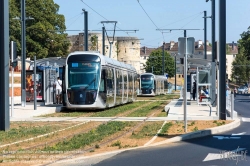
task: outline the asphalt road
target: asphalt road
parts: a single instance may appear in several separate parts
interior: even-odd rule
[[[123,152],[116,155],[100,162],[95,166],[131,166],[129,165],[138,166],[158,166],[156,165],[162,166],[164,165],[171,166],[233,166],[237,165],[244,166],[250,166],[250,121],[242,121],[240,126],[230,131],[215,135],[184,141],[153,147]],[[237,95],[235,99],[235,109],[238,113],[238,115],[244,118],[250,118],[250,95]]]

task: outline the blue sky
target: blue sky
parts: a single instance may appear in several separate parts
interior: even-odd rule
[[[183,37],[183,31],[171,31],[171,33],[167,30],[162,33],[156,29],[181,29],[185,28],[190,29],[203,29],[204,27],[203,11],[207,11],[207,16],[211,16],[211,1],[206,3],[206,0],[138,0],[112,0],[54,0],[60,7],[59,14],[63,14],[65,17],[67,30],[84,30],[84,16],[82,12],[83,7],[88,13],[88,21],[89,19],[88,28],[90,30],[101,30],[102,26],[101,21],[118,21],[116,30],[140,30],[135,33],[133,33],[126,31],[119,31],[115,32],[115,36],[130,36],[139,38],[142,46],[153,47],[157,47],[161,45],[164,40],[166,42],[173,41],[177,42],[179,37]],[[240,34],[245,31],[250,25],[249,17],[250,11],[250,0],[227,0],[227,21],[226,40],[228,43],[233,41],[236,42],[240,39]],[[187,36],[196,38],[194,40],[204,40],[204,30],[196,30],[194,31],[187,31]],[[219,26],[218,19],[218,11],[219,5],[217,0],[216,1],[216,41],[218,38],[218,30]],[[211,41],[211,19],[207,19],[207,40]],[[112,24],[105,24],[106,29],[114,30],[114,25]],[[81,31],[67,31],[68,34],[77,34]],[[113,35],[113,32],[108,32],[109,37]]]

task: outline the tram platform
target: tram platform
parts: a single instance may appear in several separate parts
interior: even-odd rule
[[[11,106],[10,109],[10,121],[84,121],[88,120],[93,121],[107,121],[115,118],[113,117],[102,117],[104,118],[98,117],[80,117],[76,118],[68,117],[39,117],[37,116],[59,112],[61,111],[62,105],[58,104],[59,105],[52,104],[54,105],[48,105],[44,106],[43,103],[37,103],[37,108],[38,109],[34,110],[34,104],[30,102],[31,103],[27,102],[25,107],[24,107],[19,104],[14,105],[13,111],[11,111]],[[174,99],[164,108],[169,107],[169,111],[167,116],[165,117],[149,117],[151,118],[145,117],[116,117],[115,120],[120,121],[141,121],[145,120],[150,121],[154,121],[177,120],[182,120],[184,119],[184,115],[183,100],[179,99]],[[216,120],[219,118],[216,114],[216,107],[211,107],[211,116],[210,113],[210,107],[206,105],[197,105],[196,101],[187,101],[187,120]]]

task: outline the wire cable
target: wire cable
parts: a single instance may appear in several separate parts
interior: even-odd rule
[[[198,13],[197,13],[191,16],[189,16],[179,20],[166,25],[162,26],[162,28],[173,24],[183,20],[187,20],[185,19],[198,15],[200,15],[204,12],[200,12]]]
[[[107,21],[109,21],[109,20],[100,14],[95,10],[84,2],[83,1],[83,0],[80,1],[85,4],[87,6],[97,14],[101,17]],[[130,35],[125,32],[127,31],[124,31],[120,28],[117,26],[116,27],[120,30],[121,30],[125,33],[130,37]]]
[[[159,28],[158,27],[151,18],[143,7],[139,1],[140,0],[137,0],[137,1],[145,13],[151,21],[155,26],[157,29],[161,29]],[[165,43],[165,41],[164,36],[162,30],[161,32],[162,36]]]

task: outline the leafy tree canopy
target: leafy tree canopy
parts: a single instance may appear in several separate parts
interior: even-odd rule
[[[238,42],[239,53],[241,53],[245,56],[246,56],[249,61],[250,59],[250,27],[248,27],[248,29],[245,33],[245,31],[241,34],[241,38]]]
[[[59,9],[59,5],[52,0],[26,0],[26,18],[30,17],[35,18],[31,20],[26,19],[26,56],[33,58],[35,54],[38,59],[49,57],[53,57],[66,56],[68,53],[69,42],[67,40],[67,34],[63,33],[66,29],[64,16],[58,13]],[[18,55],[21,55],[21,21],[12,18],[19,17],[20,19],[21,13],[21,7],[20,0],[10,0],[10,40],[17,42],[18,50]]]
[[[149,57],[144,66],[146,71],[147,72],[151,73],[153,68],[153,74],[157,75],[161,75],[163,74],[162,69],[162,56],[163,54],[161,49],[153,50]],[[170,78],[174,76],[175,75],[174,62],[175,64],[174,60],[168,52],[164,51],[165,63],[165,71],[163,72],[167,73]]]

